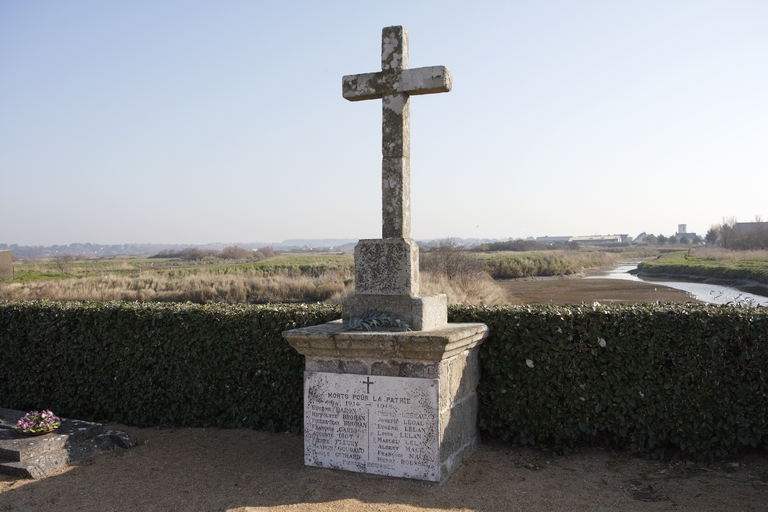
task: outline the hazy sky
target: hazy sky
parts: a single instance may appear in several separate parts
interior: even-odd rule
[[[725,217],[768,219],[768,1],[431,1],[92,1],[0,1],[0,243],[10,244],[275,242],[291,238],[375,238],[381,236],[381,101],[347,102],[341,95],[341,76],[380,70],[381,28],[403,24],[410,32],[410,67],[446,65],[453,75],[453,92],[411,98],[413,238],[472,237],[494,238],[651,232],[671,235],[681,222],[700,234]]]

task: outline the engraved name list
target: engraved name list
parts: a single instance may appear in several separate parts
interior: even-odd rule
[[[305,461],[306,465],[438,481],[439,450],[438,379],[427,379],[327,373],[306,371],[305,376]]]

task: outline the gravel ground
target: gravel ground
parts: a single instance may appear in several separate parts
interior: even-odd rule
[[[100,455],[68,467],[42,480],[21,480],[0,476],[0,511],[54,510],[59,511],[390,511],[637,510],[641,511],[768,510],[768,455],[751,455],[710,465],[670,461],[656,462],[590,447],[575,455],[558,457],[497,441],[487,441],[441,485],[303,466],[303,437],[290,434],[274,434],[244,429],[138,429],[115,424],[141,441],[139,447]]]

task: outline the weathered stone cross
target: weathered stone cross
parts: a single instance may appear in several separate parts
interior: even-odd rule
[[[355,294],[344,299],[342,305],[342,319],[345,326],[357,325],[357,320],[370,317],[389,322],[381,325],[401,324],[416,331],[435,329],[447,324],[447,300],[444,294],[419,296],[419,247],[411,237],[410,193],[410,135],[409,96],[451,91],[451,74],[442,66],[408,69],[408,33],[401,25],[382,29],[382,72],[343,76],[343,97],[351,101],[382,98],[382,239],[361,239],[355,247]]]
[[[382,207],[383,215],[382,238],[410,238],[410,127],[409,96],[445,92],[449,92],[452,86],[450,72],[443,66],[438,66],[408,69],[408,33],[403,26],[393,26],[382,29],[382,72],[343,76],[343,98],[352,101],[382,99],[383,110],[382,117]]]

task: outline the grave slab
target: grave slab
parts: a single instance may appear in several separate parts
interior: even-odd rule
[[[18,420],[24,416],[24,412],[10,409],[0,408],[0,473],[29,478],[41,478],[67,464],[90,457],[100,452],[110,451],[116,448],[132,448],[137,444],[129,435],[121,431],[105,430],[102,424],[98,423],[62,418],[61,426],[53,433],[35,437],[26,437],[13,430]]]

